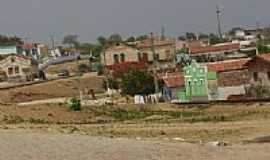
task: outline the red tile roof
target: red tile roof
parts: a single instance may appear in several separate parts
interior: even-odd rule
[[[241,58],[243,59],[233,60],[225,61],[210,63],[207,64],[207,67],[209,71],[220,72],[224,72],[234,70],[238,70],[247,69],[246,63],[252,59],[248,58]]]
[[[190,54],[194,54],[207,53],[216,52],[227,51],[236,50],[240,49],[240,44],[236,43],[237,44],[226,44],[217,46],[213,46],[212,44],[212,46],[198,47],[190,47],[189,50]]]
[[[268,54],[263,54],[259,56],[258,57],[270,62],[270,53],[266,53]]]
[[[179,74],[175,74],[173,75],[169,75],[165,77],[163,77],[163,80],[167,87],[172,88],[181,87],[185,85],[185,79],[183,75]]]
[[[23,45],[23,49],[30,49],[35,48],[35,44],[31,43],[27,43]]]

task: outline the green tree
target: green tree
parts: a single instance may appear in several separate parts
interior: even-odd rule
[[[141,35],[137,37],[136,36],[136,41],[140,41],[148,39],[148,35]]]
[[[204,39],[208,39],[209,37],[209,35],[204,33],[200,33],[199,36],[200,41],[201,40]]]
[[[189,40],[196,40],[197,38],[196,34],[191,32],[187,32],[186,35],[186,39]]]
[[[108,42],[111,43],[117,43],[122,42],[122,38],[121,35],[117,34],[113,34],[108,38]]]
[[[132,37],[127,38],[126,41],[127,42],[135,42],[136,41],[135,37],[132,36]]]
[[[155,91],[154,81],[154,77],[152,75],[145,71],[133,70],[129,70],[129,72],[123,75],[121,79],[121,87],[124,94],[133,96],[137,94],[147,94],[154,93]]]
[[[243,28],[239,27],[235,27],[231,29],[228,33],[229,35],[234,36],[236,32],[236,31],[241,30],[245,30]]]
[[[107,39],[103,36],[99,36],[97,39],[97,40],[99,44],[99,45],[104,46],[107,44]]]
[[[23,44],[23,40],[22,42],[21,38],[15,36],[13,37],[9,37],[4,35],[0,35],[0,45],[19,45]]]
[[[73,48],[78,48],[80,43],[79,44],[78,37],[77,35],[67,35],[63,38],[63,42],[61,43],[66,44],[70,46],[70,48],[75,47]]]
[[[226,41],[223,39],[219,39],[221,38],[217,35],[212,33],[210,35],[209,33],[209,38],[210,44],[213,44],[211,45],[216,44],[221,43]]]

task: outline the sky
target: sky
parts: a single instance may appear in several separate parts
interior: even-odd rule
[[[49,42],[49,36],[53,35],[59,44],[64,35],[71,34],[75,34],[79,36],[79,40],[83,42],[95,42],[96,38],[101,35],[107,36],[116,33],[123,35],[125,37],[136,35],[147,34],[151,32],[160,33],[164,26],[166,35],[176,37],[181,35],[186,32],[217,32],[217,22],[215,12],[217,4],[222,11],[222,28],[224,32],[233,27],[256,27],[256,24],[260,24],[260,26],[265,26],[270,25],[270,19],[269,12],[270,0],[0,0],[0,34],[12,36],[15,35],[25,38],[29,41]]]

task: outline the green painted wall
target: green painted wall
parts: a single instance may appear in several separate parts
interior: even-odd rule
[[[207,68],[200,65],[195,61],[193,60],[191,64],[188,66],[184,68],[185,81],[186,91],[186,96],[189,97],[197,97],[208,96],[208,87],[207,78],[208,80]]]

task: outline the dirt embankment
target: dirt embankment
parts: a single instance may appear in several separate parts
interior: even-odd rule
[[[76,73],[74,72],[78,71],[78,65],[84,64],[85,65],[89,66],[89,60],[79,60],[78,62],[76,61],[64,63],[62,64],[52,65],[47,68],[46,67],[45,73],[50,74],[56,74],[60,71],[58,70],[64,69],[68,70],[71,73]]]
[[[78,91],[78,87],[80,87],[82,91],[83,90],[87,88],[92,89],[96,92],[104,92],[103,85],[103,79],[102,77],[92,76],[84,76],[80,78],[76,78],[62,79],[34,85],[22,87],[14,88],[7,90],[0,90],[0,102],[7,103],[15,103],[31,101],[36,100],[40,100],[53,98],[68,97],[77,96],[79,95]]]

